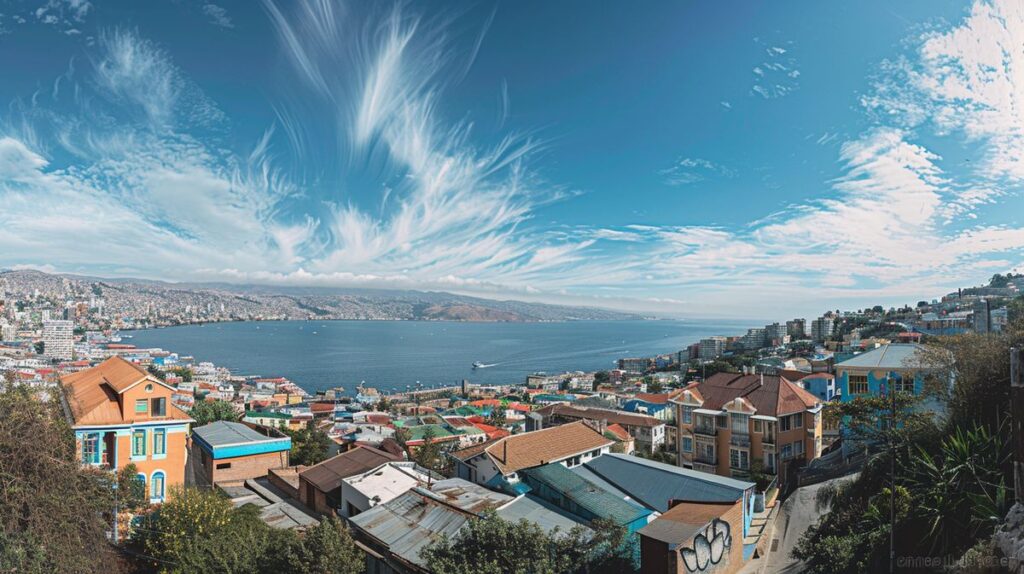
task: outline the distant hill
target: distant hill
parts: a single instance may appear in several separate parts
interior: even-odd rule
[[[433,320],[495,322],[499,321],[520,322],[576,320],[622,320],[641,319],[638,315],[596,308],[554,305],[508,300],[494,300],[438,292],[368,289],[342,289],[191,283],[179,284],[148,280],[114,279],[43,273],[37,270],[0,271],[0,295],[10,299],[45,298],[60,306],[69,301],[90,301],[95,305],[101,305],[107,317],[130,317],[144,324],[164,325],[208,321],[289,319]]]

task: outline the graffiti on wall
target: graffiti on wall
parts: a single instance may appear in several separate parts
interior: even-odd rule
[[[692,547],[681,549],[681,555],[688,572],[705,572],[708,568],[718,565],[727,555],[732,542],[729,523],[716,518],[703,531],[695,535]]]

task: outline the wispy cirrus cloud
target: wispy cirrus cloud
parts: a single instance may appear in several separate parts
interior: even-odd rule
[[[713,178],[732,178],[736,176],[735,170],[720,164],[701,158],[684,157],[677,160],[671,167],[664,169],[659,172],[667,184],[673,186],[683,186],[700,182]]]
[[[836,144],[838,172],[814,197],[739,226],[657,225],[621,218],[618,224],[564,226],[538,217],[551,202],[572,201],[571,187],[548,181],[533,162],[546,143],[523,133],[507,133],[490,146],[480,145],[473,123],[443,115],[446,93],[471,64],[482,33],[465,53],[451,51],[451,18],[421,16],[405,6],[310,1],[293,4],[264,3],[289,67],[288,90],[273,104],[279,120],[245,150],[222,144],[229,129],[226,114],[176,66],[169,52],[131,29],[109,29],[47,89],[9,107],[0,128],[0,265],[48,264],[66,271],[289,284],[442,289],[566,302],[568,298],[609,305],[745,314],[798,298],[803,305],[870,298],[924,295],[1020,263],[1024,233],[1019,227],[977,223],[980,209],[1007,201],[1021,174],[1017,73],[1024,55],[1009,48],[1024,44],[1022,17],[1010,4],[979,2],[965,21],[911,40],[909,52],[890,61],[863,103],[867,127],[852,139],[825,132],[817,142]],[[660,173],[667,184],[682,186],[740,175],[721,161],[685,156]],[[969,176],[948,169],[941,155],[923,143],[922,133],[981,146],[986,157]],[[790,45],[767,43],[757,85],[796,87]],[[500,84],[494,91],[502,127],[510,106],[508,85]],[[325,181],[310,201],[306,168]]]
[[[754,77],[754,82],[751,92],[765,99],[772,99],[786,96],[799,86],[798,80],[801,74],[797,61],[792,52],[793,48],[793,42],[785,42],[780,44],[766,43],[762,38],[754,38],[755,45],[763,46],[765,59],[751,70]]]

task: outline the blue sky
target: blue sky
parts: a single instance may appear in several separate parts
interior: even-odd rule
[[[1020,185],[1024,171],[1024,12],[1017,2],[912,1],[804,2],[545,3],[227,2],[102,2],[51,0],[0,2],[0,204],[0,265],[113,276],[271,284],[435,289],[494,297],[606,306],[668,315],[777,317],[870,305],[913,303],[1021,266],[1024,238]]]

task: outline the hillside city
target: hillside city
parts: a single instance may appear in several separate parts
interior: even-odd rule
[[[0,371],[3,377],[0,476],[32,481],[52,469],[24,467],[29,448],[53,448],[55,464],[103,494],[90,495],[103,502],[75,528],[97,528],[111,544],[110,569],[121,571],[196,571],[464,572],[487,560],[489,571],[771,572],[804,571],[874,571],[892,562],[888,536],[898,522],[907,533],[932,519],[948,537],[958,532],[948,512],[963,512],[969,538],[943,541],[943,559],[967,572],[1016,568],[1024,550],[1018,541],[1024,510],[1013,506],[1014,480],[1007,477],[1009,431],[987,421],[1009,416],[1010,376],[1010,345],[1022,342],[1024,275],[998,274],[987,283],[905,306],[836,310],[701,339],[683,349],[650,357],[620,357],[614,370],[537,373],[495,387],[454,380],[451,385],[392,392],[372,386],[308,391],[281,375],[243,376],[203,359],[131,344],[123,330],[177,322],[285,318],[297,309],[271,296],[227,303],[225,293],[76,280],[34,272],[0,274]],[[974,454],[973,475],[958,476],[937,507],[933,498],[958,450]],[[922,541],[901,536],[898,556],[913,556]],[[67,442],[36,443],[63,427]],[[0,549],[0,561],[45,559],[30,553],[19,558]],[[926,561],[900,563],[909,569],[933,566]],[[518,539],[538,544],[526,553]]]

